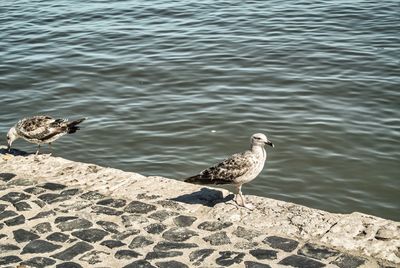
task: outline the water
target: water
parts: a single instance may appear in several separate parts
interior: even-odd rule
[[[178,179],[194,174],[233,153],[247,149],[250,135],[257,132],[265,132],[277,147],[270,149],[266,168],[256,180],[244,187],[244,193],[265,196],[339,213],[358,211],[400,221],[400,174],[399,170],[400,148],[400,5],[398,1],[179,1],[97,1],[53,0],[45,1],[2,1],[0,8],[0,133],[4,138],[7,131],[19,118],[39,114],[73,118],[88,116],[83,129],[73,136],[64,137],[55,144],[53,154],[74,160],[93,163],[149,175],[158,175]],[[32,152],[37,148],[23,141],[17,141],[14,147]]]

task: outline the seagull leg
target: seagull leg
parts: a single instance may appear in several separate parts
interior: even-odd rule
[[[38,144],[38,149],[37,147],[36,155],[38,155],[40,150],[40,144]]]
[[[49,145],[50,151],[49,156],[53,155],[52,154],[52,146],[50,142]]]
[[[240,205],[238,202],[238,205],[242,206],[250,210],[253,210],[254,208],[255,207],[251,204],[245,202],[245,199],[241,191],[242,184],[237,187],[238,191],[238,195],[240,196],[241,201]]]

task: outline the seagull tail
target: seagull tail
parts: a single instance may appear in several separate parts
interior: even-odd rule
[[[196,184],[211,184],[214,182],[210,179],[208,179],[203,176],[202,177],[199,173],[198,175],[192,176],[185,179],[184,178],[184,182]]]
[[[78,119],[67,123],[68,130],[68,134],[70,134],[74,133],[81,128],[78,127],[78,123],[79,124],[88,118],[85,118],[87,117],[79,119]]]

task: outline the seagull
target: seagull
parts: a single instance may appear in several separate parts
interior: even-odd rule
[[[232,184],[235,186],[237,193],[235,196],[235,202],[240,206],[250,209],[254,208],[251,204],[247,204],[241,191],[242,185],[255,179],[262,170],[264,166],[267,156],[264,146],[267,145],[274,147],[273,143],[267,139],[265,135],[261,133],[256,133],[251,136],[251,145],[250,149],[244,152],[235,154],[219,163],[216,164],[202,171],[197,175],[184,179],[185,182],[197,184]]]
[[[33,116],[33,117],[21,119],[9,130],[7,135],[8,151],[10,151],[12,143],[18,138],[22,138],[31,143],[38,144],[38,148],[35,155],[38,155],[40,148],[40,144],[49,144],[51,147],[51,143],[59,138],[64,135],[74,133],[79,129],[78,124],[87,119],[88,118],[83,118],[76,120],[72,121],[68,121],[68,119],[56,119],[49,116]]]

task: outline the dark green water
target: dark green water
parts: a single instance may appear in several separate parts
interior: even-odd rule
[[[233,153],[247,149],[250,135],[259,131],[267,134],[277,147],[270,150],[267,164],[262,174],[243,189],[244,193],[265,196],[340,213],[358,211],[400,221],[400,141],[400,5],[398,1],[193,1],[85,1],[69,0],[27,1],[3,1],[0,7],[0,134],[5,139],[6,131],[21,117],[42,114],[72,118],[89,116],[81,131],[73,136],[64,137],[55,144],[53,154],[73,160],[93,163],[149,175],[158,175],[178,179],[194,174]],[[15,147],[22,150],[35,151],[35,146],[17,140]]]

